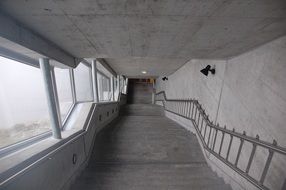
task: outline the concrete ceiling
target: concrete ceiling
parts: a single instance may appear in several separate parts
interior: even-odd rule
[[[121,0],[44,0],[0,0],[0,9],[8,14],[34,31],[45,37],[76,57],[83,58],[106,58],[107,62],[120,74],[131,76],[142,76],[141,71],[144,70],[148,71],[147,75],[167,75],[173,72],[189,60],[194,58],[215,59],[225,59],[242,53],[248,50],[286,34],[286,0],[280,0]]]

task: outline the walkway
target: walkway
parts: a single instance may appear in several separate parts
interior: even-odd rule
[[[223,190],[230,189],[207,165],[195,136],[191,134],[174,122],[164,116],[160,107],[149,104],[134,104],[132,105],[126,105],[118,121],[115,125],[102,131],[96,141],[91,160],[87,168],[72,187],[72,190],[77,190],[81,189],[88,190],[188,190]]]

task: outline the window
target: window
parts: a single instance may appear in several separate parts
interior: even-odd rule
[[[99,101],[110,101],[112,97],[112,95],[110,85],[110,78],[109,78],[103,74],[99,72],[98,73],[98,89]]]
[[[71,82],[70,78],[69,69],[54,68],[55,76],[56,80],[56,84],[58,97],[60,109],[60,112],[61,120],[64,121],[68,114],[70,109],[73,104],[72,90],[71,86]]]
[[[91,77],[91,73],[90,68],[85,65],[81,63],[80,63],[74,71],[75,88],[77,101],[92,101],[93,99],[92,90]]]
[[[127,92],[127,85],[128,79],[126,78],[125,80],[123,76],[120,76],[120,92],[124,94],[128,93]]]
[[[119,94],[119,90],[118,79],[114,77],[113,80],[114,78],[114,93],[115,99],[113,100],[117,101],[118,99]]]
[[[50,130],[50,123],[43,80],[40,69],[20,63],[19,62],[2,57],[0,57],[0,129],[0,148],[7,146],[32,137],[41,134]]]

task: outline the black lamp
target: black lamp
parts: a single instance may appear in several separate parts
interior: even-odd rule
[[[212,68],[212,70],[210,65],[207,65],[205,68],[200,71],[202,73],[206,76],[208,76],[208,73],[211,72],[213,74],[215,74],[215,68]]]
[[[163,77],[162,80],[165,81],[169,79],[167,77]]]

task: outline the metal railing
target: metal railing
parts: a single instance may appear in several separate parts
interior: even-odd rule
[[[265,179],[271,163],[274,154],[279,154],[286,155],[286,149],[280,146],[279,147],[274,139],[272,143],[260,140],[258,135],[254,138],[246,135],[245,130],[242,134],[235,131],[234,129],[230,130],[225,127],[223,128],[218,125],[213,124],[204,110],[198,100],[192,99],[181,99],[183,100],[175,99],[167,99],[165,92],[161,91],[162,92],[156,93],[155,102],[160,101],[166,111],[182,117],[191,121],[195,128],[197,134],[204,148],[218,159],[235,171],[254,185],[258,188],[262,190],[269,190],[269,188],[264,185]],[[260,179],[256,179],[249,174],[250,169],[253,163],[254,156],[257,151],[257,147],[261,147],[269,151]],[[246,169],[242,169],[238,167],[238,165],[242,150],[245,142],[249,142],[252,146]],[[230,152],[233,145],[234,147],[233,138],[239,138],[239,143],[237,153],[236,153],[234,162],[230,160]],[[226,155],[222,155],[222,147],[227,147],[225,154]],[[229,137],[229,141],[225,140],[227,135]],[[218,139],[220,135],[220,140]]]

